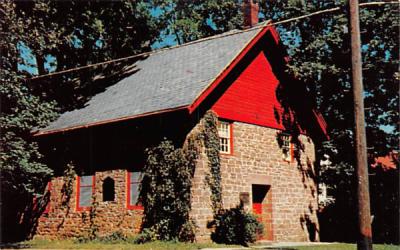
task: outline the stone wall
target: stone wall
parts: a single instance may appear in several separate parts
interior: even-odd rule
[[[317,192],[314,168],[315,154],[313,142],[306,136],[300,134],[299,139],[304,148],[299,153],[299,163],[295,159],[291,162],[285,161],[277,137],[280,131],[274,129],[236,122],[233,125],[233,155],[222,155],[222,183],[224,208],[235,207],[239,202],[239,193],[248,192],[252,198],[252,184],[265,185],[269,188],[267,196],[264,200],[263,213],[265,220],[272,217],[272,225],[268,225],[267,221],[264,222],[269,235],[266,239],[277,241],[307,241],[311,239],[318,240],[318,235],[311,235],[318,231],[317,208]],[[268,208],[269,196],[271,196],[272,208]],[[309,235],[309,230],[313,232]]]
[[[66,198],[62,191],[65,182],[65,178],[59,177],[52,180],[52,185],[50,203],[50,208],[48,214],[43,214],[39,220],[38,224],[36,237],[55,238],[80,237],[89,235],[92,230],[97,230],[99,235],[107,235],[119,231],[127,235],[134,235],[140,230],[142,215],[142,210],[128,210],[126,205],[127,201],[126,191],[126,179],[127,174],[126,170],[109,170],[111,171],[96,172],[95,177],[95,189],[94,196],[95,202],[93,204],[92,220],[90,215],[90,211],[76,211],[76,177],[73,183],[73,191],[67,204],[63,206],[63,202]],[[102,202],[102,181],[108,177],[114,178],[115,184],[115,201]]]
[[[314,174],[313,164],[315,160],[314,146],[311,140],[302,134],[299,138],[304,150],[300,150],[299,161],[286,162],[283,158],[283,154],[277,139],[279,130],[242,123],[233,122],[233,152],[229,155],[221,154],[221,166],[223,201],[224,208],[236,207],[239,203],[239,197],[241,193],[248,193],[251,201],[246,208],[252,211],[253,185],[262,185],[268,188],[262,207],[262,213],[260,219],[264,223],[266,231],[263,239],[277,241],[307,241],[311,239],[318,240],[318,223],[316,215],[317,203],[317,189],[313,178]],[[90,211],[76,211],[76,180],[74,180],[74,186],[70,201],[66,207],[62,205],[62,188],[64,184],[64,177],[59,177],[52,180],[52,192],[49,213],[41,216],[37,229],[37,236],[49,238],[77,237],[87,235],[94,228],[98,229],[98,235],[105,235],[118,231],[122,232],[127,235],[133,235],[139,231],[142,219],[142,210],[128,210],[126,204],[126,182],[127,174],[126,170],[113,170],[96,172],[95,177],[95,217],[90,219]],[[210,190],[206,182],[206,176],[209,171],[207,157],[204,152],[200,152],[200,157],[194,174],[192,190],[192,209],[190,215],[197,225],[196,240],[201,241],[209,240],[211,231],[207,227],[207,223],[213,219],[210,197]],[[115,202],[102,202],[102,181],[109,176],[115,180]],[[191,133],[196,133],[201,125],[197,124]]]
[[[268,189],[262,205],[262,214],[259,219],[263,222],[265,229],[263,240],[278,241],[302,241],[319,240],[318,234],[319,226],[317,216],[317,192],[314,168],[315,154],[314,145],[311,139],[303,134],[299,138],[302,150],[298,150],[298,157],[289,162],[284,159],[283,152],[278,142],[279,130],[253,125],[237,122],[233,122],[233,154],[221,154],[221,166],[223,201],[224,208],[231,208],[237,206],[240,202],[239,195],[247,192],[250,196],[250,203],[246,208],[251,211],[253,194],[252,185],[264,185]],[[210,197],[210,190],[206,182],[205,178],[209,171],[206,154],[202,152],[194,175],[192,191],[192,208],[191,215],[198,227],[196,237],[198,241],[208,240],[212,231],[207,228],[207,223],[213,219]],[[192,134],[198,130],[198,126],[193,129]]]

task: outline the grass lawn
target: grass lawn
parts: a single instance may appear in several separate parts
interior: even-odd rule
[[[143,244],[132,244],[130,240],[110,243],[95,242],[81,243],[77,243],[72,240],[48,240],[34,239],[36,240],[27,241],[12,245],[2,246],[6,248],[17,248],[54,249],[127,249],[150,250],[173,250],[177,249],[190,250],[194,250],[206,248],[242,248],[241,246],[235,245],[227,245],[211,243],[191,243],[169,242],[154,242]],[[357,248],[355,244],[335,243],[336,244],[323,245],[301,246],[279,247],[266,246],[265,248],[260,245],[255,246],[250,249],[296,250],[356,250]],[[374,244],[374,250],[399,250],[400,246],[388,245]]]
[[[316,246],[303,246],[293,247],[289,247],[286,249],[306,250],[314,250],[312,249],[318,250],[322,250],[326,249],[331,250],[354,250],[358,249],[356,244],[352,244],[338,243],[339,244],[335,244]],[[400,246],[391,245],[387,245],[375,244],[373,246],[374,250],[399,250]]]
[[[19,248],[52,249],[127,249],[150,250],[173,250],[177,249],[190,250],[195,250],[205,248],[218,248],[231,247],[236,248],[241,246],[229,245],[218,244],[212,243],[192,243],[170,242],[153,242],[142,244],[133,244],[130,240],[126,241],[121,241],[109,243],[97,242],[77,243],[72,240],[47,240],[36,239],[2,247],[9,248]]]
[[[338,244],[321,245],[309,246],[299,246],[283,248],[278,248],[276,249],[287,250],[337,250],[356,250],[357,248],[356,244],[355,244],[336,243]],[[400,246],[392,245],[373,244],[373,249],[376,250],[399,250]]]

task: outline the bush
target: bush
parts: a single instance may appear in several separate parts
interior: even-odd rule
[[[108,235],[102,236],[98,236],[94,238],[86,237],[78,237],[74,242],[79,244],[91,242],[111,243],[122,242],[127,241],[127,237],[121,232],[119,230]]]
[[[137,244],[141,244],[152,241],[156,241],[157,239],[155,232],[150,229],[146,228],[144,229],[143,229],[141,233],[137,235],[133,241],[133,243]]]
[[[107,243],[110,242],[117,242],[126,241],[127,239],[127,238],[122,232],[118,231],[117,232],[113,232],[112,234],[100,237],[97,239],[101,242]]]
[[[259,222],[257,220],[254,215],[251,214],[244,211],[242,206],[238,206],[238,207],[227,210],[223,210],[215,216],[215,220],[211,224],[210,226],[215,226],[215,230],[211,236],[213,241],[218,243],[231,244],[238,244],[246,246],[249,243],[256,242],[257,236],[263,233],[263,225]]]
[[[194,242],[195,240],[196,228],[197,228],[196,224],[193,220],[189,219],[181,228],[181,230],[179,234],[179,239],[182,241],[190,242]]]

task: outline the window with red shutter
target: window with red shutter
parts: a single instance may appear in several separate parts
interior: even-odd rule
[[[94,191],[95,181],[95,177],[92,175],[88,175],[86,176],[78,176],[77,181],[77,204],[76,209],[77,211],[81,211],[90,209],[92,202]]]
[[[127,172],[127,208],[130,209],[139,209],[139,210],[143,209],[143,207],[139,199],[139,188],[142,178],[142,173],[140,172]]]

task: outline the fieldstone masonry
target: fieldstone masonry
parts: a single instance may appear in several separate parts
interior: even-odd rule
[[[309,233],[306,223],[314,225],[316,232],[319,228],[317,217],[317,187],[315,181],[310,173],[314,173],[315,150],[311,139],[303,135],[299,138],[305,149],[300,152],[300,164],[295,160],[289,163],[283,159],[283,152],[279,146],[277,137],[280,131],[274,129],[236,122],[233,125],[233,134],[234,146],[232,155],[222,155],[222,185],[224,206],[229,208],[237,205],[239,201],[239,193],[244,192],[252,193],[252,185],[256,184],[270,186],[262,205],[272,203],[272,208],[263,205],[263,214],[266,219],[272,217],[272,226],[266,226],[267,239],[277,241],[309,241]],[[273,231],[271,236],[268,230]],[[318,236],[313,239],[318,241]]]
[[[313,164],[315,157],[314,145],[311,139],[304,135],[300,135],[300,141],[304,151],[299,152],[300,162],[294,160],[290,162],[284,161],[283,152],[278,143],[279,130],[253,125],[237,122],[233,122],[233,154],[221,154],[221,165],[223,204],[224,208],[234,208],[240,203],[240,193],[248,192],[250,196],[250,202],[252,202],[252,185],[265,185],[269,189],[263,202],[261,219],[265,228],[264,240],[279,241],[301,241],[318,240],[318,234],[319,226],[317,216],[317,186],[312,176],[315,175]],[[193,199],[191,215],[199,228],[196,236],[198,240],[209,240],[211,230],[206,228],[207,222],[212,220],[212,214],[209,188],[205,181],[205,175],[209,172],[204,152],[200,158],[194,177],[192,192]]]
[[[280,131],[275,129],[242,123],[233,122],[233,152],[229,155],[221,154],[221,166],[223,201],[224,208],[236,207],[240,201],[240,194],[246,192],[250,194],[250,205],[248,209],[252,211],[253,185],[264,185],[268,191],[262,203],[262,213],[260,217],[265,226],[265,234],[262,239],[274,241],[301,241],[318,240],[318,233],[319,227],[316,213],[317,207],[317,187],[313,177],[315,156],[314,145],[310,138],[304,135],[299,137],[304,149],[299,154],[300,161],[287,162],[283,158],[282,150],[279,146],[277,137]],[[113,171],[96,172],[95,177],[95,215],[94,219],[90,219],[90,211],[76,211],[76,180],[69,204],[62,206],[62,188],[64,184],[64,177],[59,177],[52,180],[52,191],[49,214],[43,214],[39,220],[36,237],[58,238],[86,236],[95,226],[99,235],[104,235],[119,231],[127,235],[135,235],[140,229],[142,214],[142,210],[128,210],[126,205],[127,199],[127,174],[126,170],[111,170]],[[209,169],[205,152],[201,152],[193,179],[192,194],[192,208],[190,216],[196,222],[197,228],[196,236],[198,241],[209,240],[211,231],[207,227],[207,223],[213,219],[210,197],[210,190],[205,180]],[[115,201],[102,202],[102,181],[109,176],[115,181]],[[198,124],[191,133],[198,131]]]
[[[76,211],[76,180],[75,178],[73,191],[68,204],[62,206],[63,194],[62,189],[65,182],[65,178],[59,177],[52,180],[52,186],[50,202],[50,208],[48,214],[43,214],[39,220],[36,236],[48,238],[59,238],[80,237],[89,235],[92,230],[97,230],[99,235],[105,235],[119,231],[127,235],[133,235],[139,232],[143,212],[140,210],[128,210],[126,204],[127,200],[126,191],[126,184],[127,174],[126,170],[111,170],[113,171],[96,172],[95,177],[94,206],[92,206],[94,218],[90,219],[90,211]],[[115,201],[102,202],[102,181],[108,177],[114,178],[115,184]]]

